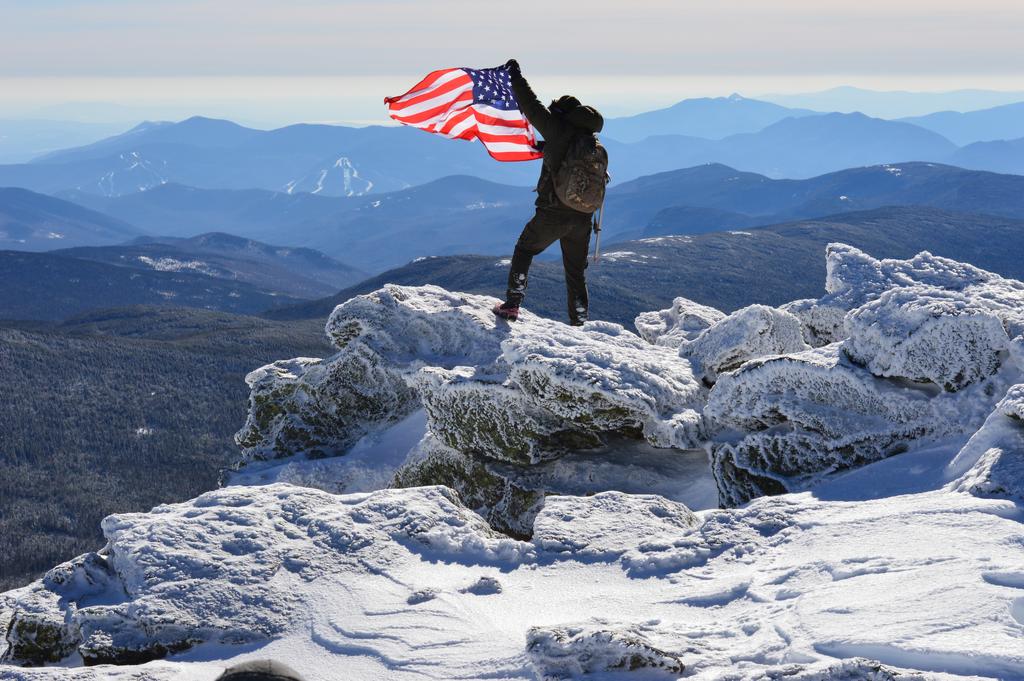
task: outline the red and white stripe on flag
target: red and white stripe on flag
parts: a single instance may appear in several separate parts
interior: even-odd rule
[[[451,68],[432,72],[403,95],[384,98],[389,115],[398,122],[451,138],[471,141],[479,139],[492,157],[499,161],[527,161],[541,158],[543,154],[537,148],[537,132],[519,109],[500,109],[474,99],[474,80],[463,68]]]

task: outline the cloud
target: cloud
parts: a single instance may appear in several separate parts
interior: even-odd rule
[[[857,0],[642,0],[629,3],[521,0],[515,3],[393,0],[367,2],[299,0],[286,3],[267,0],[170,1],[0,0],[0,76],[344,76],[417,73],[442,66],[498,64],[515,55],[530,73],[604,76],[761,75],[775,74],[804,75],[884,73],[925,74],[1024,74],[1024,51],[1019,50],[1019,27],[1024,19],[1024,4],[1014,0],[974,0],[966,11],[961,0]]]

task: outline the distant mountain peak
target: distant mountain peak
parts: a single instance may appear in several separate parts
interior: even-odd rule
[[[194,115],[180,121],[180,123],[212,123],[229,124],[237,127],[238,124],[227,119],[222,119],[199,115]]]
[[[146,132],[171,125],[175,123],[168,121],[153,121],[147,120],[140,123],[127,131],[125,134],[141,133]]]

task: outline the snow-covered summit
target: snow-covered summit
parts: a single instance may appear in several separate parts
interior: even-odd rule
[[[636,333],[601,321],[574,328],[526,313],[515,325],[495,319],[490,298],[425,287],[388,286],[337,306],[325,329],[337,351],[329,357],[284,359],[251,372],[249,416],[237,439],[243,455],[227,486],[187,502],[105,520],[106,546],[55,568],[34,584],[0,596],[0,650],[6,663],[52,663],[40,671],[0,666],[3,678],[130,678],[114,667],[74,668],[77,663],[145,664],[142,677],[213,679],[231,660],[276,656],[312,679],[347,678],[602,678],[639,671],[635,678],[778,680],[1024,678],[1024,513],[1024,284],[925,252],[908,260],[880,260],[838,243],[829,247],[826,294],[779,308],[752,306],[728,315],[678,298],[668,310],[640,315]]]

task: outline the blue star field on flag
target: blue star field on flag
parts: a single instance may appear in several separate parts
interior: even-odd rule
[[[474,103],[485,104],[504,110],[513,110],[518,109],[518,103],[512,91],[510,75],[504,67],[483,69],[462,69],[472,78]]]

